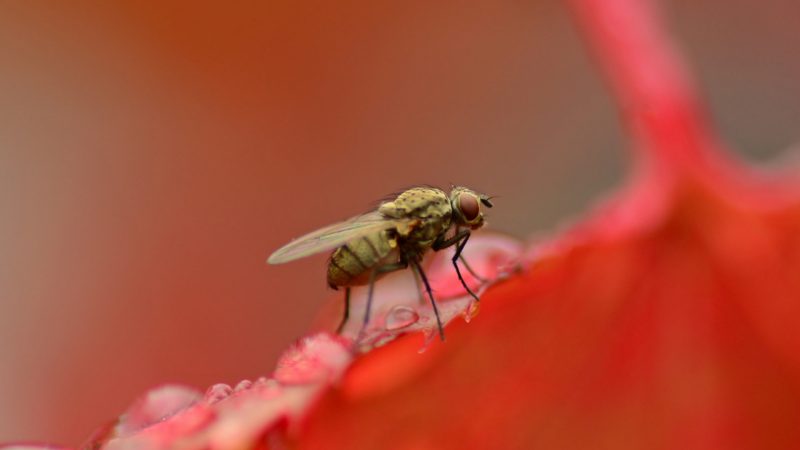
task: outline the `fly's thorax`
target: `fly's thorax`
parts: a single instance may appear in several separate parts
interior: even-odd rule
[[[388,217],[398,219],[415,218],[426,219],[451,215],[451,206],[447,194],[443,191],[435,188],[421,187],[415,187],[407,190],[398,195],[395,199],[384,203],[379,207],[379,212]]]
[[[406,242],[418,243],[424,247],[427,241],[433,242],[436,238],[450,228],[452,213],[451,203],[446,193],[439,189],[428,187],[415,187],[407,190],[400,194],[393,200],[382,204],[378,211],[387,217],[397,219],[411,219],[406,225],[400,226],[396,230],[399,238]]]
[[[327,277],[330,287],[362,285],[367,283],[372,270],[378,266],[397,262],[399,258],[398,253],[398,243],[387,230],[360,237],[348,242],[334,251],[329,261]]]

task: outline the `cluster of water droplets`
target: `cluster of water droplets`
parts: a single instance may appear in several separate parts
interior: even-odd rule
[[[186,448],[217,448],[244,447],[264,434],[265,430],[285,419],[293,419],[306,410],[320,392],[342,375],[352,359],[349,341],[327,334],[319,334],[304,338],[281,355],[272,377],[261,377],[255,380],[242,380],[234,386],[222,383],[209,387],[204,394],[190,387],[178,385],[165,385],[152,389],[135,401],[114,425],[98,432],[83,448],[117,450],[145,449],[152,450],[172,447],[178,439]],[[41,450],[49,447],[32,447]]]
[[[135,444],[138,435],[176,434],[181,435],[207,433],[207,428],[212,427],[226,415],[235,416],[237,408],[249,402],[273,402],[276,406],[270,411],[276,421],[279,415],[292,414],[303,409],[322,388],[336,382],[351,362],[355,343],[362,351],[385,344],[400,334],[420,330],[426,338],[421,352],[438,336],[437,324],[429,305],[400,304],[392,306],[374,321],[377,326],[368,329],[359,342],[324,334],[307,337],[288,349],[280,358],[271,378],[263,377],[254,380],[243,380],[234,386],[222,383],[211,385],[204,394],[188,386],[166,385],[152,389],[136,400],[120,418],[110,432],[102,435],[89,447],[122,448],[160,448],[155,443],[169,441],[140,439],[141,446]],[[468,322],[478,311],[478,303],[467,295],[441,301],[440,313],[444,324],[461,315]],[[300,404],[288,404],[285,400],[290,392]],[[261,426],[269,424],[268,414],[261,417]],[[125,445],[113,445],[126,440]]]

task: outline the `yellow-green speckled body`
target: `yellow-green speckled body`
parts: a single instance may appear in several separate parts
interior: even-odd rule
[[[397,263],[402,258],[420,258],[423,253],[430,248],[435,240],[450,228],[452,221],[452,206],[445,191],[429,187],[415,187],[405,191],[392,200],[381,204],[378,211],[386,220],[386,229],[356,238],[335,250],[331,257],[328,268],[328,283],[331,287],[362,285],[368,283],[371,274],[374,269],[383,265]]]
[[[398,226],[399,239],[406,245],[416,246],[421,251],[427,250],[432,244],[435,239],[450,228],[452,216],[452,208],[446,193],[439,189],[428,187],[417,187],[405,191],[392,201],[384,203],[380,206],[378,211],[387,217],[397,219],[414,219],[405,226]]]
[[[382,231],[357,238],[336,249],[331,256],[328,267],[327,277],[328,283],[331,287],[344,286],[365,285],[368,281],[371,273],[374,268],[384,264],[389,264],[397,262],[400,254],[397,250],[397,242],[394,238],[390,237],[391,231]]]

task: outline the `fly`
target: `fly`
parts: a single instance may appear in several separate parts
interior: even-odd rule
[[[463,287],[478,302],[478,297],[465,283],[458,264],[459,260],[472,275],[480,279],[468,265],[461,254],[470,237],[470,232],[484,226],[483,207],[493,207],[489,197],[464,187],[454,187],[448,195],[445,191],[431,187],[413,187],[380,204],[376,210],[317,230],[292,241],[274,252],[268,259],[269,264],[280,264],[325,251],[333,250],[328,263],[327,282],[334,289],[345,287],[345,302],[344,315],[336,331],[340,333],[349,318],[351,286],[368,285],[367,303],[362,326],[362,332],[369,321],[375,281],[386,274],[411,267],[416,277],[422,280],[434,311],[441,340],[444,341],[444,333],[438,309],[427,278],[420,264],[425,253],[431,249],[438,251],[454,245],[456,249],[451,261]]]

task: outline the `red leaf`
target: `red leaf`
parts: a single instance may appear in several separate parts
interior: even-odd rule
[[[604,66],[626,115],[640,162],[630,187],[564,236],[529,250],[536,259],[521,274],[485,293],[481,317],[468,326],[456,323],[448,328],[448,342],[414,361],[412,336],[365,356],[347,374],[340,389],[330,390],[291,441],[296,448],[795,448],[800,441],[800,336],[796,323],[800,315],[800,198],[797,181],[761,178],[728,159],[707,128],[691,83],[676,52],[663,36],[651,4],[632,0],[576,0],[572,4]]]

